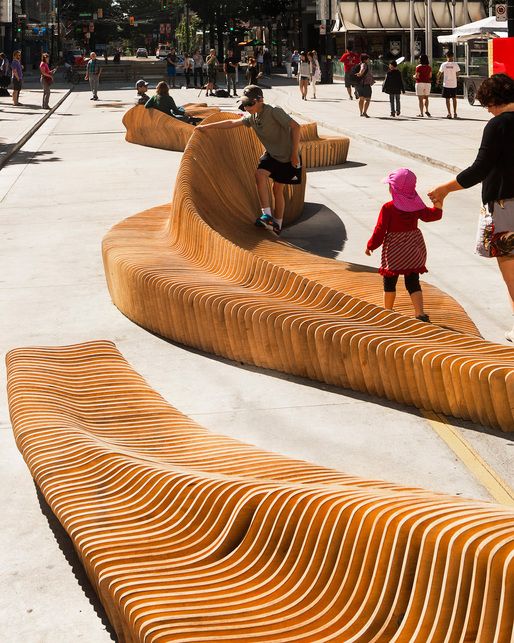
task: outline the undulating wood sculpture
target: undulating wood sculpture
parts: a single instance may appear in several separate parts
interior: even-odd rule
[[[193,126],[172,118],[153,109],[147,110],[141,106],[135,106],[126,112],[123,118],[123,123],[127,131],[126,138],[128,142],[175,151],[183,151],[194,130]],[[346,162],[349,145],[349,137],[319,137],[316,123],[308,123],[301,126],[300,150],[303,164],[307,169],[311,168],[338,165]],[[204,123],[213,122],[211,116],[215,115],[215,120],[230,118],[234,118],[234,114],[227,112],[221,113],[218,107],[209,107],[205,104],[187,104],[183,106],[189,115],[202,118]]]
[[[58,348],[28,348],[11,351],[7,357],[9,405],[16,441],[41,492],[68,534],[122,642],[279,642],[440,643],[444,642],[511,643],[514,632],[514,512],[510,508],[347,475],[312,464],[287,458],[208,432],[167,404],[125,361],[112,343],[103,341]],[[216,288],[204,298],[216,298]]]
[[[426,308],[435,324],[422,323],[402,313],[413,314],[407,294],[400,294],[394,313],[382,309],[382,278],[370,269],[309,254],[283,242],[252,223],[260,210],[253,175],[262,149],[253,133],[245,128],[229,131],[212,130],[194,133],[183,156],[176,180],[173,204],[158,207],[129,218],[113,228],[104,238],[103,253],[107,281],[114,304],[128,317],[149,330],[192,347],[240,361],[325,382],[510,431],[514,429],[514,349],[482,340],[473,324],[456,301],[435,288],[425,286]],[[292,222],[301,213],[304,190],[296,186],[287,194],[286,221]],[[231,117],[221,113],[208,119]]]
[[[143,106],[137,105],[127,111],[124,115],[122,121],[126,129],[126,140],[132,143],[174,151],[183,151],[194,130],[194,126],[167,115],[155,109],[147,109]],[[219,111],[219,107],[209,107],[205,104],[188,104],[184,105],[185,110],[188,115],[203,119],[210,115]]]
[[[349,148],[350,138],[343,136],[319,136],[316,122],[301,124],[300,141],[301,156],[303,164],[308,168],[327,167],[346,163]]]

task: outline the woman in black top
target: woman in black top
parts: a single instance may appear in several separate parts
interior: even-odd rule
[[[483,81],[477,93],[478,100],[493,116],[484,129],[482,140],[476,159],[472,165],[457,175],[456,179],[435,188],[428,194],[432,201],[442,201],[451,192],[471,187],[482,181],[482,201],[487,214],[492,217],[493,229],[490,244],[490,254],[496,258],[503,278],[506,283],[514,312],[514,80],[504,74],[496,74]],[[504,335],[510,341],[514,341],[514,328]]]

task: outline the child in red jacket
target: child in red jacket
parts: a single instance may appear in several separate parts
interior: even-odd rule
[[[421,321],[430,322],[429,316],[424,312],[422,291],[419,280],[419,275],[428,271],[425,265],[427,253],[423,236],[418,227],[418,219],[427,222],[439,220],[442,216],[442,202],[436,202],[432,208],[426,207],[416,191],[416,175],[406,168],[400,168],[389,175],[384,182],[389,184],[392,200],[382,206],[375,229],[364,252],[369,255],[382,244],[381,265],[379,271],[384,281],[384,308],[393,310],[396,294],[396,286],[399,275],[404,275],[405,285],[410,295],[414,309],[416,318]]]

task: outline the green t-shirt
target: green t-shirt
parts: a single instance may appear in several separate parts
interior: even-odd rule
[[[171,115],[182,115],[182,113],[177,106],[174,100],[171,96],[167,95],[154,95],[145,103],[145,108],[150,109],[154,108],[166,114]]]
[[[281,162],[290,162],[292,151],[291,130],[290,126],[292,118],[280,107],[264,104],[260,113],[252,114],[248,114],[241,120],[246,127],[252,127],[266,150],[272,157]]]

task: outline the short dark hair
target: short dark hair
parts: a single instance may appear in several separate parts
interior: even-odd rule
[[[394,59],[389,62],[390,65],[396,68],[397,66],[397,61]]]
[[[480,86],[477,92],[477,98],[483,107],[491,106],[499,106],[514,102],[514,80],[505,74],[495,74],[490,77],[485,79]]]
[[[363,62],[369,59],[369,55],[365,53],[363,53],[360,55],[360,59],[362,63]]]
[[[420,64],[424,65],[428,65],[429,63],[429,59],[427,55],[425,54],[421,54],[420,57]]]
[[[454,52],[452,50],[448,50],[446,54],[446,57],[452,57],[454,56]]]

